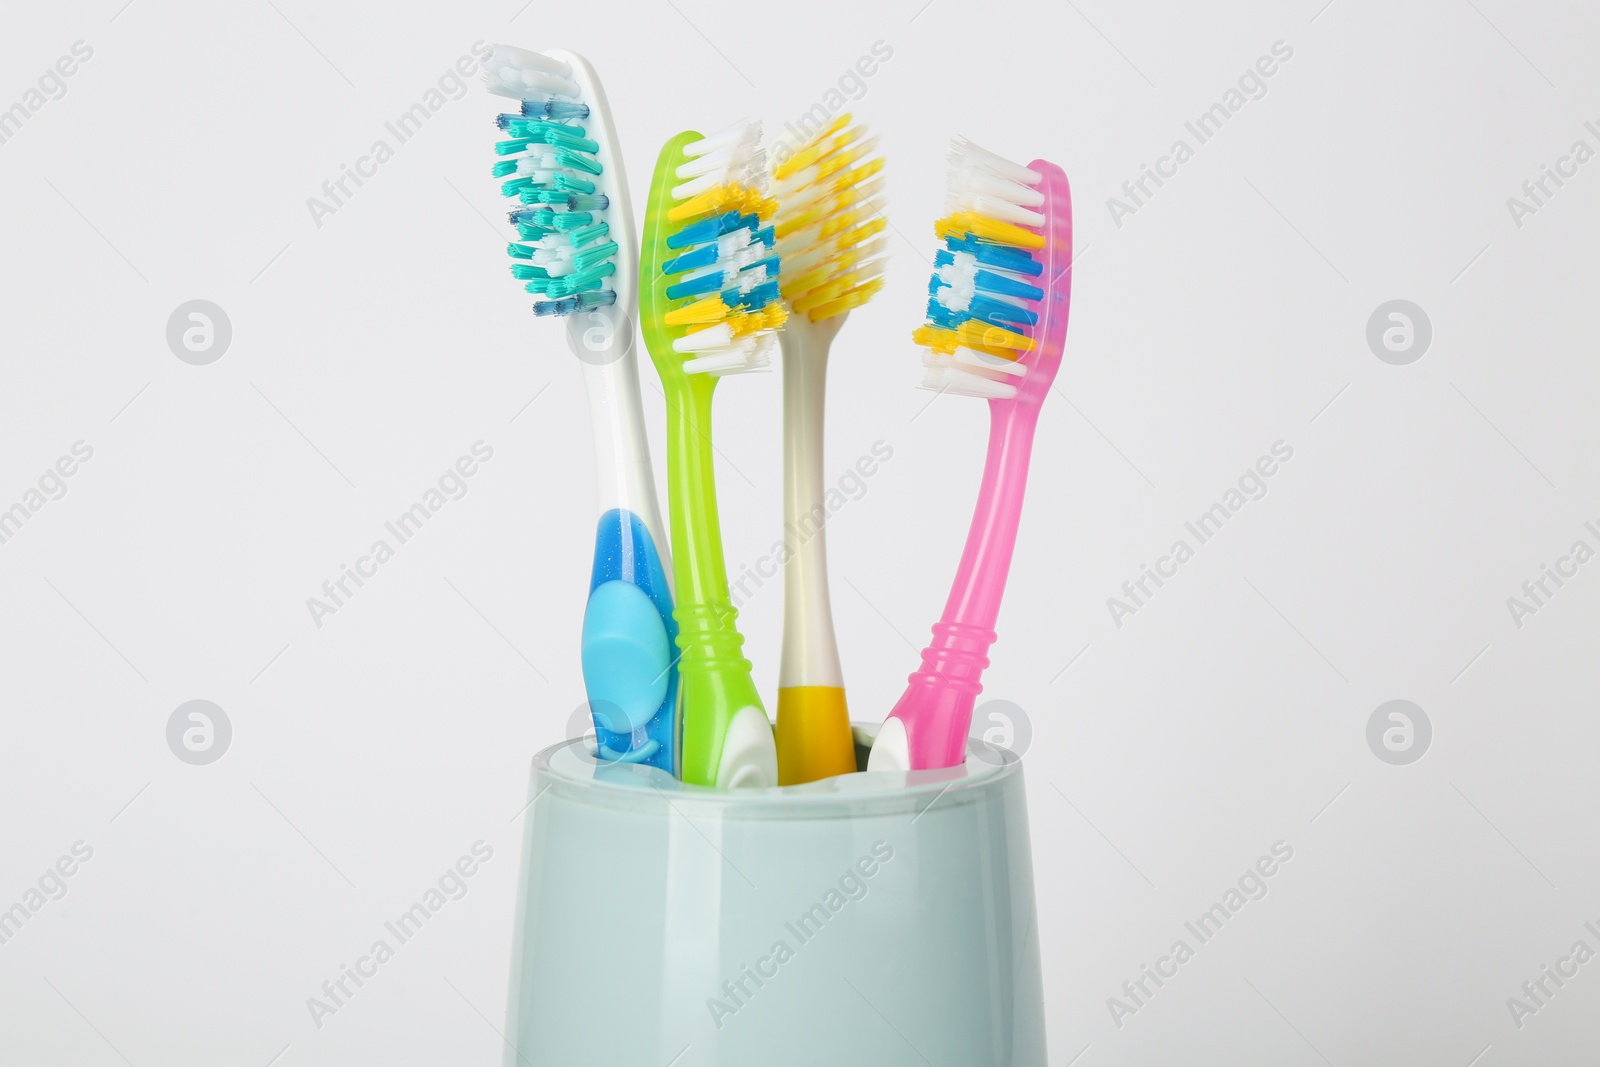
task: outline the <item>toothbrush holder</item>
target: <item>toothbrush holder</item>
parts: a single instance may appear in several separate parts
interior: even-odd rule
[[[533,760],[515,927],[505,1063],[508,1067],[924,1067],[1046,1067],[1041,974],[1022,766],[1014,753],[974,741],[964,766],[941,771],[849,774],[799,786],[723,791],[682,784],[654,767],[595,761],[582,739],[545,748]],[[864,767],[871,736],[857,727],[858,766]]]

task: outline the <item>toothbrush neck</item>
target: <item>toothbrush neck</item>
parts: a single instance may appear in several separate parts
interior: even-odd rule
[[[711,432],[711,401],[716,379],[705,374],[669,376],[664,382],[671,425],[668,440],[669,505],[676,583],[676,604],[673,615],[679,626],[677,644],[681,652],[680,671],[687,686],[694,686],[697,699],[728,707],[761,704],[750,676],[751,666],[741,651],[744,641],[736,626],[737,614],[729,595],[717,510]]]
[[[784,621],[779,687],[843,685],[830,601],[825,541],[829,512],[824,475],[824,411],[829,340],[837,330],[838,318],[814,324],[797,315],[779,336],[783,352],[784,546]]]
[[[969,635],[988,634],[980,655],[994,639],[994,631],[1016,542],[1039,407],[1036,403],[1013,401],[991,401],[991,424],[985,471],[959,567],[942,616],[941,628],[954,627]]]
[[[718,609],[706,621],[716,620],[724,608],[731,610],[719,524],[714,517],[718,515],[711,438],[711,399],[716,380],[708,375],[696,374],[668,380],[666,391],[671,431],[668,436],[669,509],[679,607],[702,605]]]

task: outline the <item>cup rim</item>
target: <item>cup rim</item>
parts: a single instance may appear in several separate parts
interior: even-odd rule
[[[707,816],[724,819],[818,819],[906,813],[922,814],[937,804],[942,808],[974,803],[997,792],[1022,776],[1022,761],[1013,751],[969,738],[967,761],[961,768],[906,772],[857,772],[797,785],[727,790],[684,783],[653,767],[635,764],[599,763],[572,752],[584,739],[574,737],[541,749],[531,760],[530,807],[549,791],[575,803],[632,810],[654,810],[665,816],[688,808]],[[855,723],[856,741],[870,747],[879,724]]]

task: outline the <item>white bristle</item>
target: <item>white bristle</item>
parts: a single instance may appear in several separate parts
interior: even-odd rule
[[[1016,394],[1016,386],[997,378],[997,372],[981,366],[967,365],[950,356],[932,353],[924,353],[925,374],[920,387],[929,390],[983,398],[1013,398]],[[980,353],[970,353],[975,356],[984,356]]]
[[[733,342],[731,325],[723,322],[694,333],[687,334],[673,342],[673,351],[680,353],[701,352],[729,345]]]
[[[685,155],[691,158],[697,158],[710,153],[737,146],[752,147],[759,144],[762,126],[759,121],[742,120],[719,132],[686,144],[683,149]]]
[[[517,100],[535,100],[550,95],[577,98],[581,90],[572,77],[571,65],[534,52],[508,45],[495,45],[490,58],[483,66],[483,81],[491,93]]]
[[[998,380],[1002,380],[999,376],[1021,377],[1027,373],[1027,367],[1019,362],[962,346],[956,348],[953,358],[957,363],[976,368],[987,376]]]
[[[952,142],[949,159],[953,171],[969,168],[981,168],[1003,178],[1027,185],[1037,185],[1044,177],[1039,173],[987,150],[964,137],[957,137]]]
[[[684,363],[683,369],[688,373],[705,373],[718,376],[764,370],[770,366],[770,355],[773,338],[771,332],[757,336],[744,336],[727,345],[705,351]]]
[[[969,211],[1023,226],[1038,227],[1044,225],[1045,215],[1033,209],[1044,205],[1043,193],[1032,187],[1042,180],[1042,176],[1027,168],[1012,163],[962,138],[953,141],[949,157],[951,166],[948,178],[947,210],[951,213]]]
[[[728,129],[685,146],[684,152],[691,159],[677,168],[675,175],[683,181],[670,191],[675,200],[688,199],[719,185],[734,183],[759,191],[766,188],[765,154],[760,147],[761,127],[760,122],[741,122]]]

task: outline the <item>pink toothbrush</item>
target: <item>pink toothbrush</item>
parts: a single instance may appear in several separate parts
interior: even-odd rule
[[[958,138],[951,150],[950,211],[934,228],[947,246],[937,254],[926,323],[913,338],[926,347],[924,389],[988,398],[992,417],[986,467],[964,551],[944,612],[909,684],[880,730],[869,757],[868,770],[922,770],[963,764],[970,721],[991,644],[1016,540],[1034,435],[1041,406],[1060,365],[1069,312],[1072,246],[1070,189],[1061,168],[1039,159],[1025,168]]]

